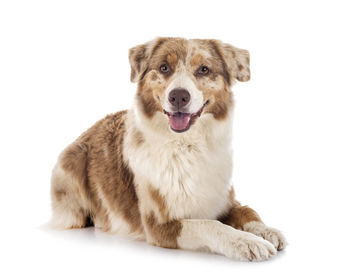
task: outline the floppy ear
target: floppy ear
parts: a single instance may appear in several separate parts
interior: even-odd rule
[[[131,82],[136,82],[142,78],[148,67],[149,59],[151,57],[152,53],[156,47],[162,43],[164,39],[162,38],[157,38],[155,39],[150,41],[144,44],[139,45],[129,49],[129,60],[131,68]]]
[[[129,49],[129,60],[131,68],[131,74],[130,78],[131,82],[136,82],[138,81],[141,74],[146,71],[147,67],[148,53],[147,48],[147,44],[142,44]]]
[[[244,82],[249,80],[250,78],[250,66],[249,68],[250,59],[249,52],[246,50],[237,48],[229,44],[223,43],[222,42],[223,53],[225,61],[227,65],[227,68],[229,72],[231,80],[236,79],[239,81]]]

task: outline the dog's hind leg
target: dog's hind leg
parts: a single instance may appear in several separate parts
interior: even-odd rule
[[[91,225],[90,216],[89,200],[88,200],[86,183],[86,168],[86,152],[81,145],[74,143],[67,148],[61,155],[52,173],[51,183],[52,215],[51,225],[55,228],[61,228],[65,229],[85,227]]]

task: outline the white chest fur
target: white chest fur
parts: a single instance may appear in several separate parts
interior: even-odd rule
[[[135,176],[136,185],[151,185],[155,188],[164,196],[169,212],[170,218],[179,218],[215,219],[227,208],[229,201],[228,195],[230,191],[232,166],[231,139],[231,119],[221,123],[216,121],[208,114],[195,124],[187,135],[175,134],[169,137],[165,135],[156,135],[144,129],[148,125],[138,125],[134,114],[130,110],[128,121],[127,132],[124,144],[124,155]],[[144,138],[143,143],[135,144],[134,139],[135,131],[141,131]],[[158,114],[154,119],[153,124],[162,124],[163,114]]]

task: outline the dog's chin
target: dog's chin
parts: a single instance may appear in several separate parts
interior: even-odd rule
[[[197,112],[193,113],[187,113],[178,111],[176,112],[169,112],[165,110],[164,109],[164,113],[169,117],[169,123],[171,130],[177,133],[181,133],[185,132],[190,129],[190,128],[195,122],[198,117],[200,117],[204,108],[208,103],[208,101],[203,104],[203,105]]]

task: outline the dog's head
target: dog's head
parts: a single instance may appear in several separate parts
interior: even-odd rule
[[[131,81],[138,82],[137,102],[144,116],[150,120],[159,112],[167,120],[171,130],[178,133],[188,131],[201,115],[210,114],[217,120],[225,119],[233,105],[232,94],[229,87],[237,80],[246,81],[250,80],[249,55],[248,51],[236,48],[228,44],[215,40],[196,39],[190,40],[179,38],[159,38],[147,43],[129,49],[129,59],[131,66]]]

